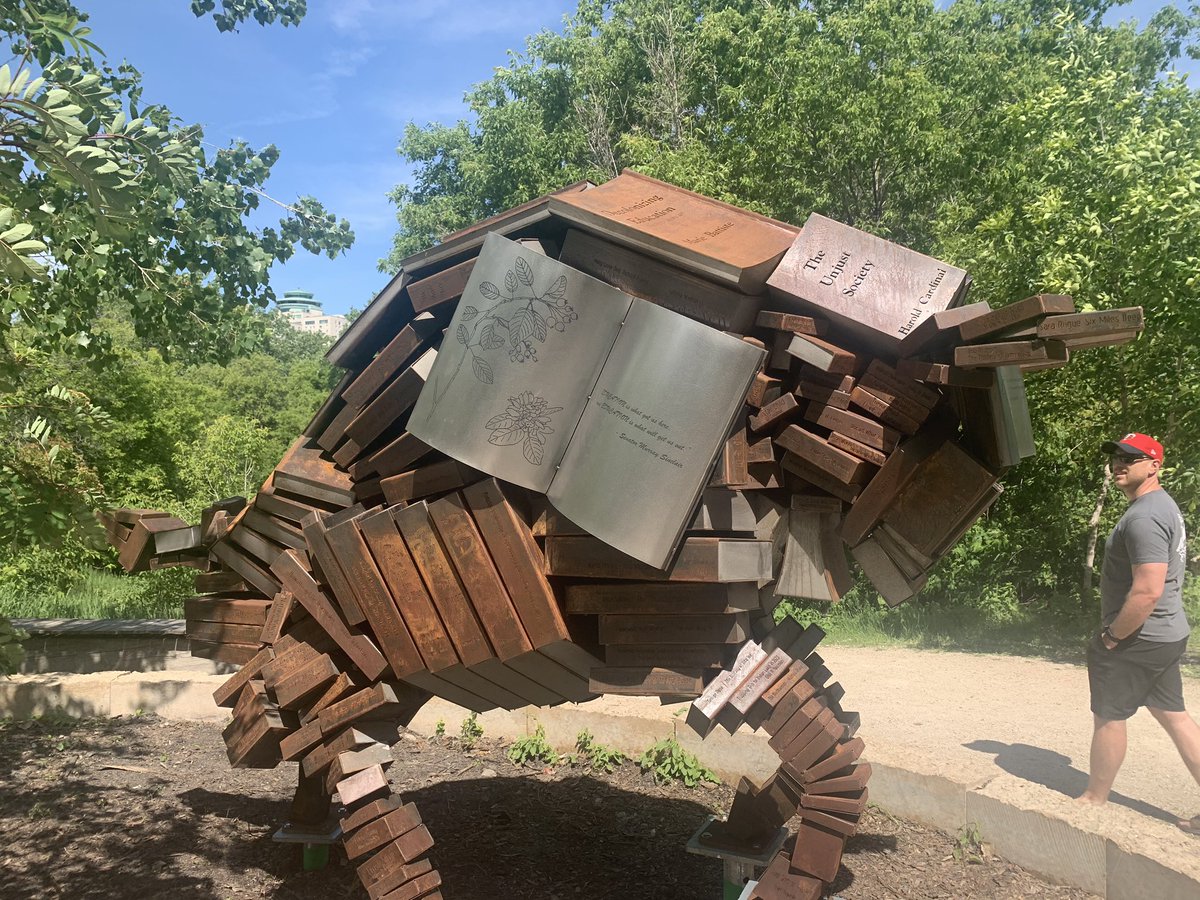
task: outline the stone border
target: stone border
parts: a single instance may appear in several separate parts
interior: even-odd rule
[[[1088,830],[1046,812],[988,794],[988,785],[964,785],[946,777],[872,759],[871,798],[875,803],[893,813],[952,833],[973,822],[1001,857],[1057,882],[1082,888],[1111,900],[1193,900],[1200,895],[1200,881],[1096,831]],[[630,714],[630,698],[605,697],[583,704],[568,704],[548,709],[487,712],[478,717],[486,735],[511,740],[532,733],[538,723],[544,727],[547,740],[558,750],[573,749],[577,733],[586,727],[600,743],[633,755],[669,735],[727,781],[745,774],[760,780],[772,773],[778,762],[764,735],[745,732],[732,736],[718,730],[703,741],[671,709],[686,710],[687,703],[661,709],[652,698],[654,716]],[[230,713],[214,704],[211,694],[227,676],[166,673],[103,672],[84,675],[33,675],[0,680],[0,715],[20,718],[61,712],[74,716],[108,717],[155,713],[167,719],[224,722]],[[470,712],[434,697],[420,711],[408,727],[416,733],[432,736],[439,718],[452,730]],[[879,752],[878,741],[871,742],[871,751]]]

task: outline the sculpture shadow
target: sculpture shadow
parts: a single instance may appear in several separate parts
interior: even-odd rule
[[[962,745],[968,749],[995,755],[995,763],[1001,769],[1023,780],[1040,785],[1071,798],[1078,798],[1084,791],[1088,782],[1087,774],[1073,766],[1070,758],[1058,752],[1022,743],[1011,744],[989,740],[977,740]],[[1113,792],[1109,802],[1125,807],[1146,816],[1174,823],[1177,816],[1150,803]]]

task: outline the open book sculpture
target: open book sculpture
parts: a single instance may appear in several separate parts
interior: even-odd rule
[[[474,711],[562,703],[610,692],[692,700],[687,721],[703,736],[716,727],[764,729],[781,764],[763,785],[743,778],[727,818],[703,833],[711,848],[757,855],[798,814],[794,836],[764,869],[754,897],[817,898],[834,875],[867,800],[869,768],[855,715],[816,650],[822,632],[772,615],[782,596],[837,601],[853,581],[846,552],[890,605],[913,597],[937,563],[1000,494],[999,476],[1033,451],[1023,373],[1066,364],[1072,350],[1132,340],[1143,327],[1140,308],[1077,314],[1069,297],[1038,295],[995,310],[965,300],[970,278],[963,271],[816,215],[800,229],[629,172],[600,187],[577,184],[461,231],[413,258],[328,353],[346,375],[255,497],[216,504],[196,527],[148,510],[119,510],[103,518],[127,570],[183,564],[200,569],[186,612],[192,653],[242,666],[214,695],[233,715],[224,735],[233,766],[299,765],[292,823],[321,824],[337,794],[346,850],[371,898],[441,897],[441,879],[427,855],[434,841],[413,805],[392,794],[386,773],[398,729],[434,694]]]

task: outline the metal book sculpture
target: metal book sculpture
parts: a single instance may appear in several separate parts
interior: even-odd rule
[[[780,766],[763,785],[742,779],[726,821],[708,823],[695,838],[699,849],[764,867],[752,897],[817,898],[834,876],[866,803],[870,767],[844,694],[817,652],[821,631],[772,614],[782,597],[837,601],[853,582],[847,553],[890,605],[914,596],[938,562],[1000,495],[999,475],[1033,452],[1023,373],[1065,365],[1072,350],[1131,341],[1142,328],[1141,309],[1076,313],[1070,297],[1039,295],[996,309],[964,300],[971,280],[964,271],[814,214],[800,229],[628,172],[600,187],[580,183],[478,224],[415,256],[328,353],[346,375],[253,499],[216,503],[196,526],[148,510],[117,510],[103,518],[125,569],[194,566],[198,595],[185,604],[192,653],[242,667],[214,695],[233,715],[223,735],[234,767],[300,765],[291,823],[301,829],[326,823],[336,794],[345,849],[371,898],[440,897],[441,880],[427,856],[434,842],[413,805],[392,794],[386,772],[398,731],[432,695],[474,710],[547,706],[612,693],[692,700],[687,722],[704,736],[713,728],[765,730]]]

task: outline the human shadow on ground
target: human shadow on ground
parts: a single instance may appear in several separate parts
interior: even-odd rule
[[[1084,791],[1088,782],[1087,774],[1073,766],[1069,757],[1057,752],[1022,743],[1008,744],[1000,741],[978,740],[963,744],[967,749],[995,755],[996,766],[1022,780],[1041,785],[1071,798],[1078,798]],[[1128,808],[1143,815],[1173,823],[1177,816],[1150,803],[1112,792],[1108,802]]]

